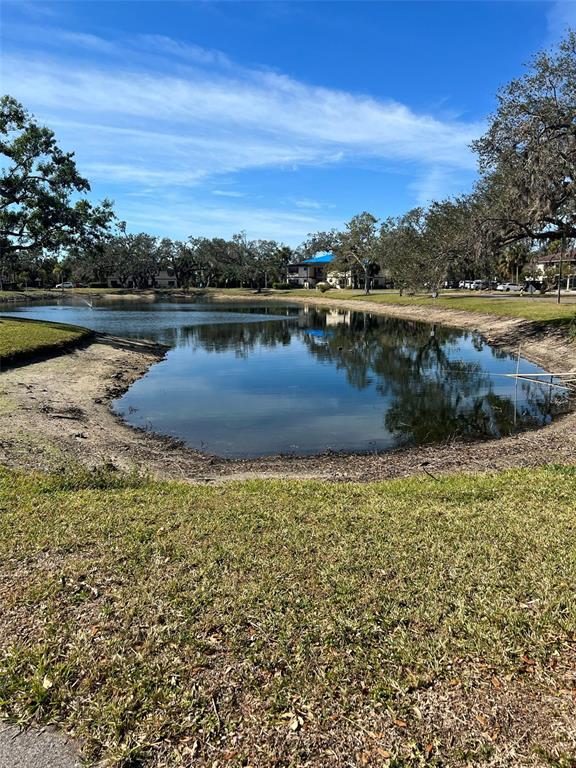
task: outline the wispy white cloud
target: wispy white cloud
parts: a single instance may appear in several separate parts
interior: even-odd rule
[[[569,28],[576,28],[576,2],[573,0],[557,0],[551,4],[547,13],[548,33],[550,43],[557,42],[558,39],[564,36]]]
[[[3,90],[12,93],[55,129],[63,145],[76,150],[81,171],[96,182],[113,184],[136,200],[154,189],[161,200],[173,188],[193,189],[218,176],[263,168],[292,169],[310,166],[381,162],[403,164],[411,169],[419,201],[432,191],[438,193],[460,174],[470,175],[476,164],[468,144],[483,131],[481,125],[417,112],[400,103],[305,83],[285,75],[256,68],[248,69],[235,66],[226,55],[155,34],[122,40],[111,40],[91,34],[55,30],[42,51],[31,57],[15,44],[5,47],[3,62]],[[319,210],[320,204],[304,196],[291,198],[292,212],[273,211],[274,222],[286,233],[306,234],[317,220],[302,218],[297,211]],[[273,222],[271,212],[248,210],[255,227]],[[130,214],[134,223],[144,219],[151,225],[151,211],[131,204]],[[203,210],[204,221],[225,222],[224,210],[220,208]],[[240,198],[242,193],[222,188],[205,191],[219,197]],[[227,213],[230,226],[243,213],[236,209]],[[165,223],[175,220],[172,212],[160,216]],[[70,54],[70,49],[82,51],[82,55]]]
[[[359,155],[423,162],[445,163],[453,167],[471,167],[474,162],[467,144],[481,131],[481,125],[441,120],[429,115],[419,114],[402,104],[303,83],[281,74],[256,70],[233,70],[225,57],[191,46],[184,46],[165,37],[147,36],[147,40],[167,51],[173,49],[190,51],[195,65],[176,75],[128,66],[107,68],[104,58],[72,67],[54,58],[4,54],[4,71],[20,98],[40,108],[98,120],[114,128],[137,122],[148,129],[178,131],[180,138],[212,135],[233,148],[241,141],[255,150],[243,161],[260,165],[259,152],[262,148],[272,164],[323,162],[336,162]],[[64,33],[64,37],[73,38],[101,53],[118,50],[118,46],[93,35]],[[214,157],[205,157],[206,170],[210,172]],[[219,158],[215,171],[220,172],[223,164]]]
[[[324,206],[318,201],[306,198],[304,199],[298,199],[294,200],[294,204],[297,208],[304,209],[316,209],[316,210],[320,209]]]
[[[225,190],[215,189],[217,190],[212,190],[212,194],[216,196],[232,198],[242,198],[246,196],[245,193],[237,191],[231,190]]]
[[[37,20],[57,17],[60,13],[53,6],[38,0],[3,0],[3,5],[5,9],[16,10],[19,15]]]
[[[331,228],[338,223],[332,218],[306,214],[277,207],[260,207],[245,205],[240,207],[212,206],[202,198],[187,200],[172,198],[164,205],[159,205],[155,199],[140,200],[133,204],[128,203],[125,208],[125,214],[133,228],[149,231],[166,232],[177,238],[185,238],[192,234],[199,236],[212,236],[216,233],[223,234],[238,232],[246,230],[250,238],[271,239],[298,244],[308,233]]]
[[[96,35],[88,33],[74,32],[63,30],[56,30],[52,37],[52,42],[58,45],[70,45],[75,47],[92,51],[102,54],[115,55],[118,50],[117,45],[113,42],[104,39]],[[34,32],[32,29],[27,31]]]
[[[211,49],[207,49],[193,44],[185,43],[163,35],[154,35],[149,34],[140,36],[135,40],[141,43],[144,47],[156,49],[156,51],[181,58],[187,61],[197,64],[222,67],[232,67],[233,63],[225,54],[219,51]]]
[[[417,204],[420,206],[427,206],[432,202],[450,196],[459,194],[463,192],[462,184],[463,180],[462,174],[456,172],[452,169],[440,165],[438,166],[432,166],[423,170],[421,174],[414,181],[409,184],[409,188],[414,192]]]

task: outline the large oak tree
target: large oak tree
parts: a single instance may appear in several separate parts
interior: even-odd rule
[[[488,132],[472,145],[478,153],[483,177],[478,188],[485,207],[484,224],[500,244],[506,245],[519,240],[548,241],[576,238],[576,33],[572,30],[555,50],[537,55],[523,76],[510,82],[498,93],[498,108],[491,120]]]
[[[0,98],[0,152],[2,156],[0,175],[0,277],[5,270],[15,271],[19,257],[28,252],[58,252],[62,249],[76,247],[100,240],[107,235],[109,226],[114,217],[111,203],[106,200],[94,207],[85,196],[90,189],[89,182],[77,171],[73,152],[64,152],[59,148],[54,134],[49,128],[39,125],[21,104],[8,95]]]

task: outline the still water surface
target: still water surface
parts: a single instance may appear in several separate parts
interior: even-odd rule
[[[98,302],[91,308],[72,297],[51,305],[2,307],[2,311],[32,318],[77,324],[120,336],[152,339],[170,345],[169,353],[112,406],[130,424],[181,439],[197,449],[227,457],[253,457],[279,453],[310,454],[326,451],[384,451],[408,445],[445,441],[452,438],[496,437],[544,424],[569,407],[566,390],[508,378],[501,374],[516,372],[516,358],[487,344],[477,333],[347,311],[278,304],[211,304],[196,302]],[[521,359],[521,373],[537,373],[542,369]]]

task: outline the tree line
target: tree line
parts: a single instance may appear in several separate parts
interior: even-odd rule
[[[383,270],[401,291],[426,288],[434,293],[451,277],[518,274],[541,251],[555,251],[564,256],[576,237],[576,34],[572,29],[553,50],[541,52],[530,62],[524,74],[503,87],[498,94],[496,113],[489,118],[487,132],[472,144],[479,161],[479,178],[471,193],[417,207],[398,217],[379,218],[365,211],[352,218],[343,229],[311,234],[296,251],[272,240],[248,240],[243,232],[229,239],[191,237],[184,241],[128,233],[107,199],[94,206],[86,198],[90,183],[78,173],[72,153],[62,153],[51,130],[38,124],[16,100],[6,95],[0,101],[0,152],[5,158],[0,178],[0,278],[5,281],[44,285],[66,277],[89,284],[103,284],[114,274],[120,283],[149,288],[160,270],[170,270],[180,287],[249,286],[261,288],[285,282],[288,264],[321,251],[334,253],[333,270],[351,274],[354,283],[369,291],[373,275]]]
[[[68,254],[62,264],[67,276],[78,282],[104,285],[111,277],[121,286],[139,288],[155,287],[158,274],[163,271],[173,278],[176,285],[183,288],[236,287],[268,288],[281,283],[286,279],[287,266],[293,258],[292,249],[273,240],[249,240],[243,232],[227,240],[221,238],[189,237],[186,241],[154,237],[145,233],[129,234],[121,224],[116,233],[105,240],[98,249],[85,249]]]
[[[478,155],[480,176],[471,193],[413,209],[400,216],[379,219],[367,212],[355,216],[342,231],[321,232],[310,236],[303,247],[309,253],[330,249],[336,254],[335,265],[343,270],[350,269],[369,292],[371,274],[383,269],[401,291],[428,287],[434,294],[451,276],[508,275],[521,272],[540,251],[565,254],[576,235],[576,32],[570,31],[554,50],[538,54],[529,65],[524,75],[503,87],[497,97],[497,110],[490,119],[487,132],[471,146]]]
[[[49,287],[66,279],[90,285],[106,285],[111,278],[123,285],[139,288],[154,287],[159,272],[167,270],[181,287],[240,286],[265,287],[285,282],[288,263],[294,259],[292,248],[272,240],[249,240],[243,232],[230,239],[191,237],[184,241],[153,237],[146,233],[128,234],[124,223],[118,220],[108,199],[94,206],[86,197],[91,185],[77,170],[73,153],[65,153],[59,148],[54,134],[49,128],[39,125],[23,106],[9,95],[0,98],[0,152],[3,156],[0,186],[0,288],[19,285]]]

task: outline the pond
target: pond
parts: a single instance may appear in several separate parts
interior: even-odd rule
[[[119,336],[152,339],[170,345],[167,355],[113,404],[114,411],[129,424],[183,440],[192,447],[224,457],[254,457],[281,453],[304,455],[327,451],[368,452],[463,438],[498,437],[545,424],[570,407],[566,389],[505,377],[516,371],[516,357],[486,343],[478,333],[354,312],[300,305],[239,302],[227,304],[178,301],[97,301],[92,308],[70,297],[50,305],[18,305],[2,307],[2,313],[77,324]],[[521,359],[520,373],[541,373],[539,367]]]

